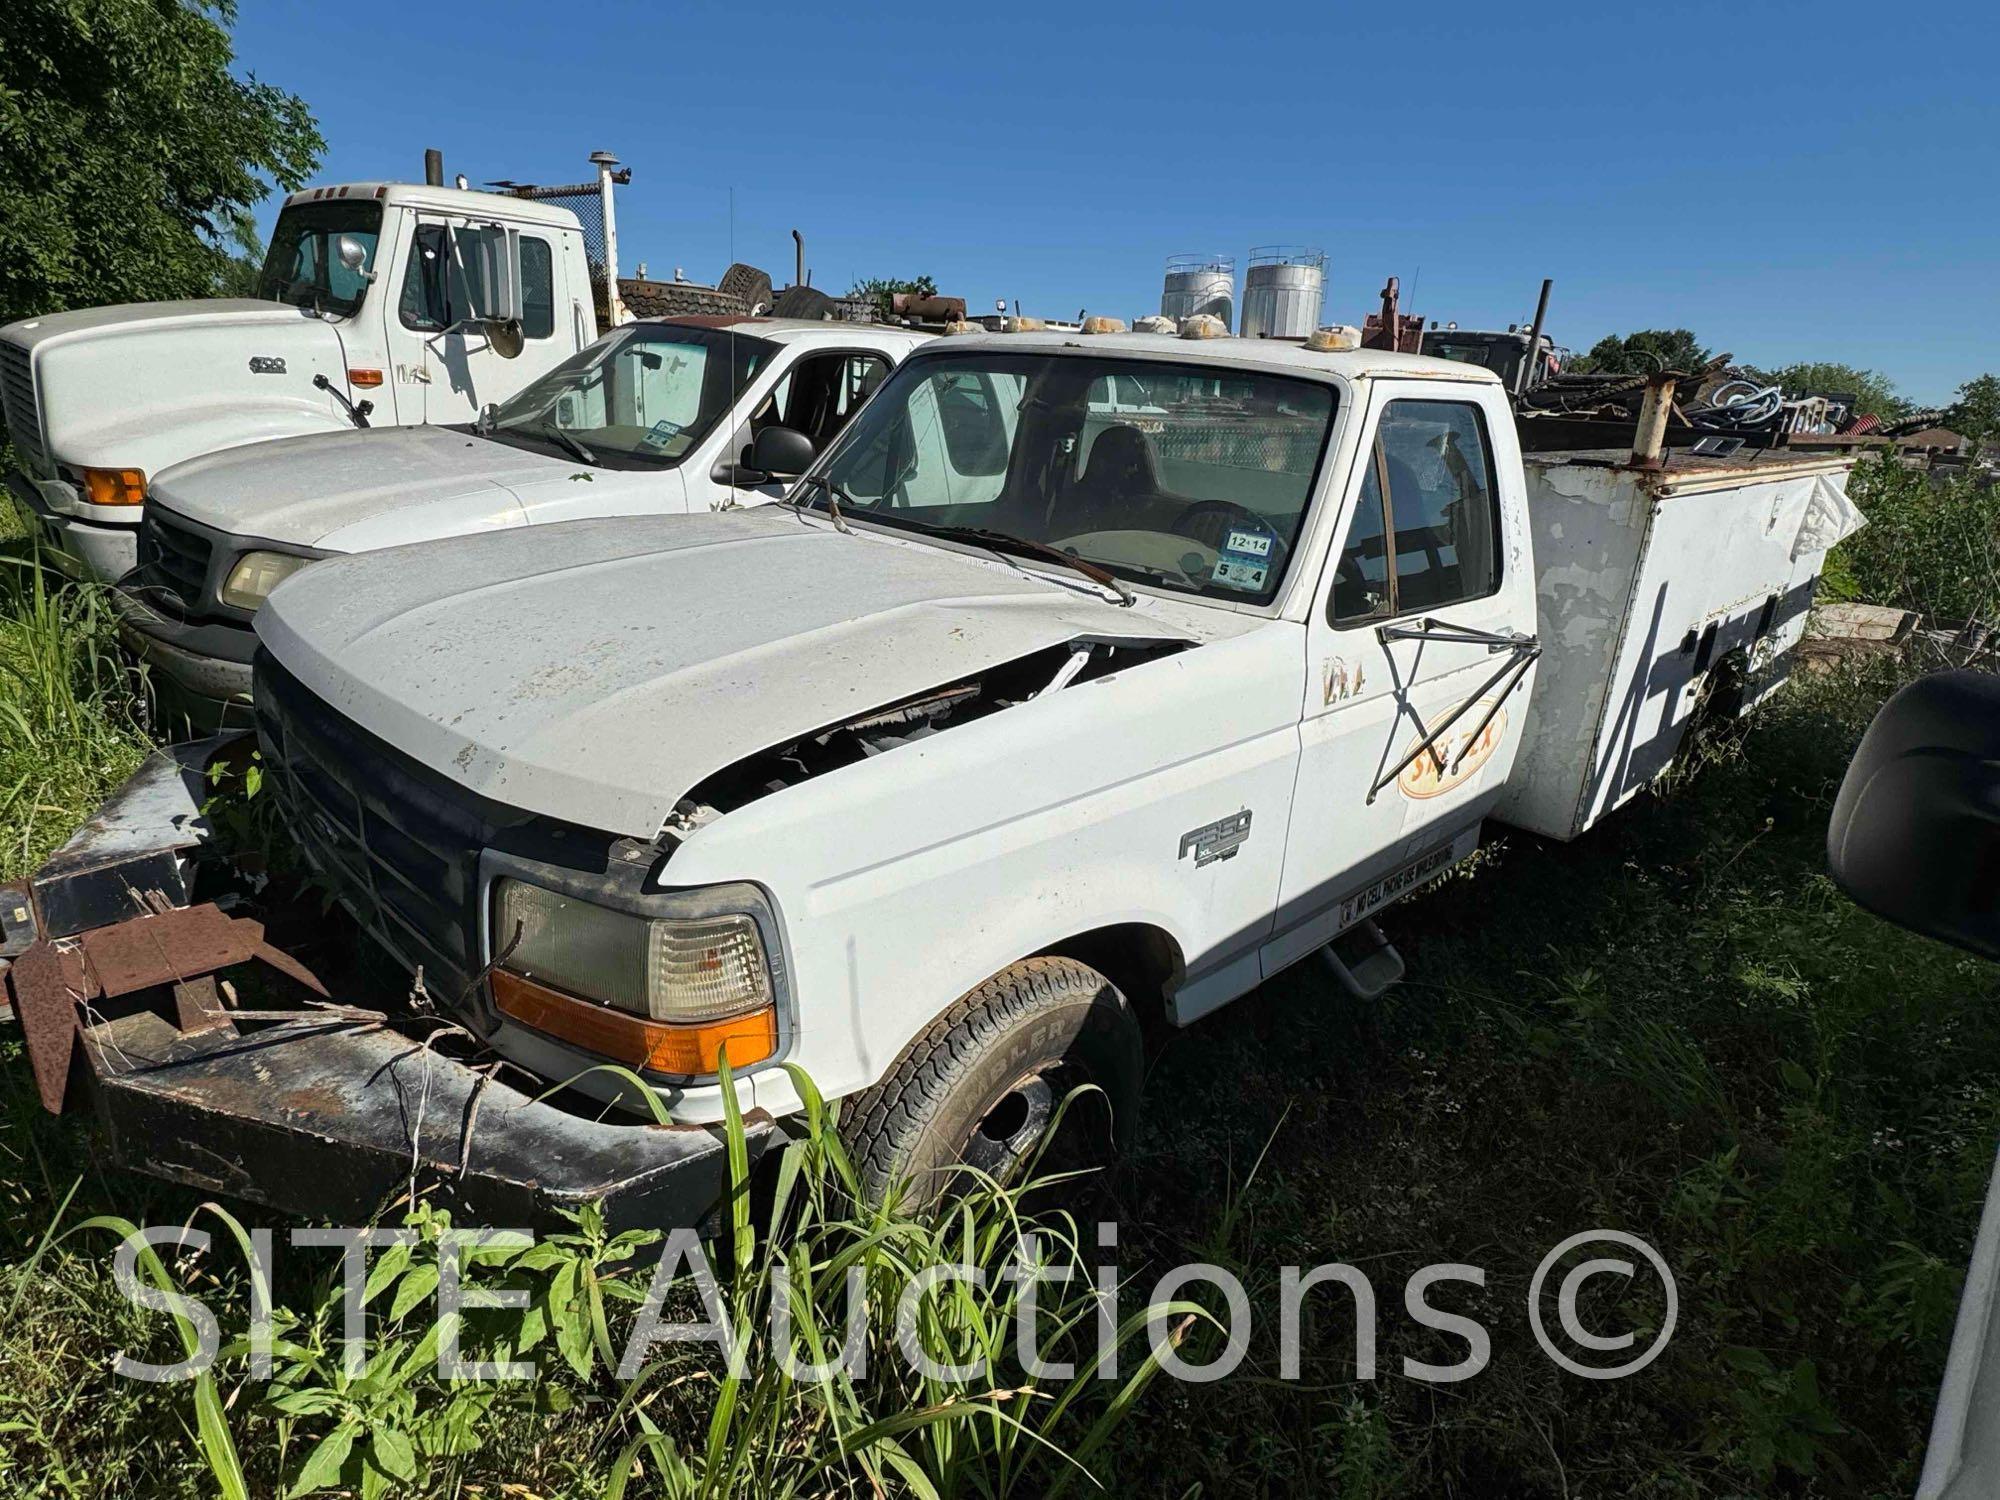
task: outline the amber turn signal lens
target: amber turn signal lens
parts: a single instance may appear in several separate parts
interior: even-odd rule
[[[371,368],[349,368],[348,373],[350,382],[356,387],[372,389],[381,386],[384,378],[382,370]]]
[[[86,468],[82,471],[87,499],[92,504],[114,506],[143,504],[146,496],[146,480],[143,472],[135,469]]]
[[[776,1009],[772,1005],[739,1017],[698,1024],[670,1024],[651,1021],[596,1003],[581,1000],[498,968],[491,975],[492,992],[499,1011],[522,1024],[634,1068],[684,1076],[713,1075],[725,1051],[731,1067],[738,1069],[770,1057],[777,1049]]]

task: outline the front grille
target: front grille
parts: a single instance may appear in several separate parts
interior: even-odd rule
[[[449,1007],[468,995],[478,974],[478,862],[496,831],[463,796],[446,796],[442,779],[342,718],[260,651],[256,662],[253,693],[262,748],[287,824],[308,858],[351,914],[406,970],[422,972],[427,993]]]
[[[42,441],[40,418],[28,349],[5,339],[0,339],[0,405],[4,405],[7,429],[12,444],[34,468],[45,472],[49,466]]]
[[[203,605],[206,579],[213,546],[208,537],[164,519],[158,506],[147,506],[145,511],[139,539],[139,562],[151,580],[177,595],[188,610],[199,610]]]

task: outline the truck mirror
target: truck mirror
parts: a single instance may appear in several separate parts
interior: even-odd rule
[[[521,256],[519,231],[496,224],[463,229],[453,234],[469,305],[469,321],[485,324],[520,323],[524,314],[521,301]]]
[[[781,425],[771,425],[760,430],[753,441],[749,467],[777,477],[796,477],[810,467],[815,455],[812,442],[805,434]]]
[[[1929,676],[1904,687],[1882,707],[1864,735],[1838,793],[1829,829],[1827,854],[1834,879],[1857,903],[1896,924],[1990,958],[2000,958],[2000,675],[1954,670]]]
[[[342,266],[352,272],[367,276],[368,247],[363,244],[360,239],[349,233],[342,233],[336,239],[336,256]]]
[[[484,326],[489,346],[500,357],[507,359],[518,357],[525,347],[525,337],[522,323],[517,319],[500,321],[488,321]]]

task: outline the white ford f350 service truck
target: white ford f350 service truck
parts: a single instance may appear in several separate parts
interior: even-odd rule
[[[131,568],[148,486],[164,467],[223,448],[299,434],[470,420],[483,406],[506,398],[598,337],[590,269],[578,217],[566,208],[501,194],[418,184],[360,182],[308,189],[287,197],[273,231],[255,296],[121,305],[42,315],[0,327],[0,402],[16,463],[6,485],[35,518],[51,561],[71,573],[110,583]]]
[[[802,1105],[791,1063],[833,1098],[872,1182],[965,1162],[1003,1171],[1034,1149],[1074,1082],[1129,1124],[1141,1073],[1140,1015],[1188,1025],[1315,952],[1352,996],[1374,996],[1402,970],[1375,914],[1470,853],[1493,818],[1566,839],[1641,789],[1667,764],[1700,702],[1751,703],[1782,675],[1826,548],[1854,524],[1840,460],[1519,454],[1507,392],[1489,371],[1434,359],[1247,341],[1056,333],[942,338],[912,353],[793,491],[793,506],[519,528],[316,563],[277,587],[257,617],[256,707],[265,772],[300,846],[358,920],[477,1045],[418,1057],[404,1033],[438,1024],[348,992],[389,1019],[231,1015],[188,989],[204,941],[219,964],[246,956],[175,881],[199,832],[179,789],[208,746],[157,763],[34,883],[42,930],[10,977],[39,1058],[81,1049],[123,1161],[319,1213],[406,1182],[415,1158],[495,1213],[601,1197],[616,1221],[702,1214],[720,1182],[721,1059],[762,1147]],[[674,1126],[530,1100],[552,1082],[631,1103],[610,1062],[637,1072],[672,1102]],[[171,975],[135,961],[93,988],[90,945],[126,952],[173,950]],[[177,978],[175,1020],[129,996]],[[410,1136],[418,1089],[445,1127]]]
[[[471,423],[309,436],[236,448],[174,466],[155,479],[139,538],[139,566],[116,590],[124,640],[148,665],[165,724],[248,727],[254,612],[277,582],[320,558],[412,542],[596,516],[675,515],[770,501],[830,441],[893,368],[931,335],[893,326],[751,318],[697,317],[634,323],[614,331]],[[753,446],[765,431],[781,428],[802,438],[782,475],[750,468]]]

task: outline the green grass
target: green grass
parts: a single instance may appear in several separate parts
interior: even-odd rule
[[[890,1376],[856,1392],[728,1382],[713,1361],[685,1355],[635,1389],[606,1371],[590,1322],[547,1332],[557,1373],[534,1391],[461,1413],[478,1446],[439,1458],[430,1437],[461,1395],[429,1378],[299,1400],[291,1413],[225,1368],[216,1391],[253,1493],[272,1493],[345,1424],[354,1443],[323,1472],[363,1486],[372,1459],[360,1438],[385,1424],[411,1437],[423,1475],[397,1494],[611,1494],[624,1455],[640,1468],[624,1493],[1043,1493],[1071,1470],[1053,1449],[1076,1451],[1108,1493],[1155,1495],[1906,1495],[1912,1491],[2000,1117],[2000,988],[1994,968],[1892,929],[1853,908],[1824,876],[1824,822],[1847,755],[1892,678],[1833,676],[1801,680],[1664,796],[1646,797],[1570,847],[1504,833],[1475,873],[1450,879],[1389,915],[1412,977],[1378,1003],[1359,1005],[1308,964],[1160,1047],[1137,1151],[1103,1184],[1135,1310],[1162,1269],[1195,1258],[1239,1270],[1258,1321],[1240,1372],[1215,1386],[1154,1381],[1107,1424],[1114,1384],[1063,1411],[1004,1371],[959,1399]],[[135,1385],[108,1372],[116,1348],[174,1357],[172,1325],[127,1306],[110,1285],[107,1235],[38,1247],[74,1184],[64,1226],[96,1213],[169,1224],[196,1214],[195,1196],[98,1167],[83,1120],[41,1115],[17,1038],[0,1060],[0,1491],[24,1495],[210,1494],[216,1483],[191,1389]],[[0,744],[1,785],[33,785],[6,805],[0,872],[24,871],[141,753],[124,689],[87,602],[12,589],[0,601],[0,712],[26,716],[35,737]],[[1624,1382],[1594,1383],[1559,1372],[1532,1344],[1523,1303],[1530,1273],[1557,1240],[1595,1226],[1634,1231],[1661,1249],[1681,1287],[1679,1331],[1658,1363]],[[793,1188],[814,1203],[796,1248],[817,1272],[863,1243],[881,1264],[990,1254],[1014,1200],[990,1196],[970,1223],[862,1222],[841,1206],[838,1163],[823,1155]],[[1357,1383],[1345,1294],[1316,1293],[1300,1381],[1277,1380],[1276,1269],[1336,1260],[1366,1268],[1379,1296],[1378,1379]],[[1403,1278],[1440,1259],[1485,1266],[1487,1286],[1441,1289],[1434,1301],[1475,1314],[1493,1338],[1490,1369],[1449,1387],[1405,1379],[1403,1355],[1449,1363],[1464,1350],[1402,1314]],[[279,1299],[296,1314],[300,1392],[336,1389],[325,1367],[326,1259],[282,1271]],[[216,1251],[169,1267],[182,1282],[237,1307],[243,1278],[219,1220]],[[941,1337],[989,1341],[1004,1306],[954,1302]],[[631,1276],[601,1240],[568,1247],[607,1287]],[[733,1288],[732,1317],[772,1294],[763,1251]],[[581,1269],[558,1296],[554,1263],[520,1273],[545,1301],[576,1308]],[[413,1350],[418,1325],[392,1320],[374,1352]],[[1220,1346],[1212,1325],[1181,1319],[1190,1358]],[[1592,1306],[1605,1322],[1658,1313],[1641,1298]],[[837,1329],[834,1302],[814,1297],[805,1325]]]
[[[1905,467],[1883,454],[1861,463],[1850,482],[1849,495],[1867,515],[1870,524],[1838,548],[1829,560],[1821,591],[1825,597],[1858,600],[1923,611],[1932,624],[1978,618],[1990,623],[2000,616],[2000,491],[1991,481],[1969,474],[1937,475]]]
[[[30,871],[94,810],[106,793],[135,770],[147,747],[138,723],[134,676],[118,652],[110,612],[99,590],[58,583],[36,566],[34,545],[14,502],[0,497],[0,877],[10,878]]]

